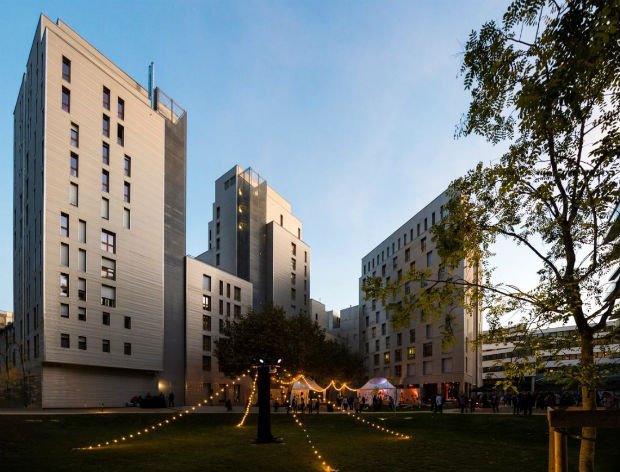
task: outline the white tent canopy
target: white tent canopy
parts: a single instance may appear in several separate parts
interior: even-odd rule
[[[290,399],[296,398],[299,402],[302,397],[303,397],[307,403],[311,391],[322,393],[325,391],[313,380],[305,377],[301,377],[291,385]]]
[[[358,390],[358,396],[366,398],[366,403],[371,403],[373,396],[377,395],[378,398],[382,401],[387,399],[387,397],[391,397],[396,402],[396,389],[386,378],[380,377],[376,378],[372,378]]]
[[[386,389],[395,389],[394,385],[392,385],[386,378],[380,377],[370,379],[370,380],[359,389],[362,390]]]

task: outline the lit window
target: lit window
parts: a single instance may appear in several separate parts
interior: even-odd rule
[[[62,79],[68,82],[72,81],[71,80],[71,61],[65,57],[63,55],[62,62]]]
[[[70,90],[65,87],[62,87],[62,110],[67,111],[65,112],[70,112]]]
[[[408,359],[409,360],[414,360],[415,358],[415,356],[416,350],[414,346],[410,346],[407,351]]]
[[[110,110],[110,105],[111,97],[110,90],[106,87],[104,85],[103,89],[102,100],[102,104],[105,109]]]
[[[207,295],[203,295],[202,300],[202,306],[203,310],[207,311],[211,311],[211,297]]]

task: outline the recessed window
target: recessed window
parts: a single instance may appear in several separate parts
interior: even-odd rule
[[[130,203],[131,199],[131,187],[130,183],[126,182],[124,182],[124,202],[126,203]]]
[[[432,325],[428,324],[426,324],[425,328],[425,332],[426,338],[430,338],[432,335]]]
[[[106,197],[102,197],[101,204],[101,217],[105,219],[109,219],[109,201]]]
[[[69,305],[67,304],[60,304],[60,316],[64,318],[69,318]]]
[[[426,249],[426,238],[422,238],[420,241],[421,247],[421,251],[425,251]]]
[[[127,355],[131,355],[132,353],[132,347],[131,343],[124,343],[124,354]]]
[[[79,189],[78,185],[74,183],[70,183],[70,191],[69,200],[71,205],[78,206],[79,202]]]
[[[239,305],[234,305],[233,309],[234,311],[233,313],[236,320],[237,319],[241,316],[241,306]]]
[[[203,295],[202,300],[202,306],[203,310],[207,311],[211,311],[211,297],[207,295]]]
[[[101,290],[101,306],[114,307],[116,306],[116,288],[111,286],[102,285]]]
[[[102,341],[102,352],[106,353],[110,353],[110,340],[104,339]]]
[[[102,117],[102,132],[103,136],[108,137],[110,136],[110,119],[107,115],[103,114]]]
[[[63,297],[68,297],[69,295],[69,275],[67,274],[61,273],[60,276],[60,296]]]
[[[62,79],[68,82],[72,81],[71,80],[71,61],[65,57],[63,55],[62,62]]]
[[[239,301],[241,300],[241,289],[242,288],[234,286],[234,300]]]
[[[70,348],[70,335],[65,333],[61,333],[61,344],[60,342],[61,348]]]
[[[109,193],[110,183],[110,179],[109,172],[106,170],[102,170],[101,177],[101,190],[106,193]]]
[[[124,207],[123,212],[123,228],[127,229],[131,229],[131,214],[130,209]]]
[[[211,292],[211,276],[205,275],[203,275],[203,290]]]
[[[203,335],[203,351],[207,351],[207,352],[211,351],[212,347],[212,340],[211,336],[205,335]]]
[[[423,346],[423,355],[424,357],[428,357],[432,356],[433,349],[432,348],[432,342],[428,342],[430,343],[424,343]]]
[[[211,331],[212,322],[211,317],[212,316],[207,315],[203,315],[203,330],[207,331]]]
[[[86,350],[87,348],[87,341],[86,337],[82,336],[79,336],[78,339],[78,349],[82,350]]]
[[[211,371],[212,367],[211,356],[203,356],[202,369],[204,371]]]
[[[79,220],[78,233],[78,239],[80,243],[86,243],[86,231],[87,225],[86,227],[86,222],[82,220]]]
[[[102,98],[102,104],[105,109],[110,110],[111,95],[110,90],[106,87],[104,85],[103,89]]]
[[[130,177],[131,175],[131,159],[130,157],[125,155],[124,160],[124,174],[125,176]]]
[[[293,270],[296,270],[296,260],[295,258],[291,258],[291,266]]]
[[[434,252],[430,251],[426,254],[426,261],[427,267],[430,267],[432,265],[433,261],[433,253]]]
[[[117,110],[117,115],[118,119],[124,120],[125,112],[125,104],[124,100],[119,97],[118,99]]]
[[[79,147],[79,127],[76,123],[71,123],[70,136],[70,144],[75,147]]]
[[[78,307],[78,320],[81,321],[86,321],[87,317],[86,307]]]
[[[384,364],[390,364],[391,358],[391,353],[389,352],[385,352],[384,355]]]
[[[86,280],[83,278],[79,278],[78,281],[78,297],[80,301],[86,301],[87,295],[87,291]]]
[[[62,237],[69,237],[69,215],[64,213],[61,213],[60,222],[60,233]]]
[[[295,243],[291,243],[291,247],[292,255],[296,255],[296,245]]]
[[[116,280],[116,261],[102,256],[101,263],[101,277],[110,280]]]
[[[102,142],[102,163],[105,165],[109,165],[110,161],[110,151],[109,144],[105,142]]]
[[[60,265],[64,267],[69,267],[69,245],[64,243],[61,243],[60,252]]]
[[[414,360],[415,358],[416,350],[414,346],[410,346],[407,351],[408,359],[409,360]]]
[[[118,124],[117,127],[117,144],[124,146],[124,142],[125,138],[124,128],[122,125]]]
[[[102,251],[114,254],[116,253],[115,238],[115,233],[110,232],[102,229],[101,234],[101,249]]]
[[[70,91],[67,87],[62,87],[62,110],[67,111],[65,112],[70,112]]]
[[[103,312],[102,315],[102,324],[105,325],[110,325],[110,313],[108,312]]]
[[[86,259],[86,250],[82,249],[78,249],[78,270],[82,272],[86,272],[86,264],[87,266]]]
[[[416,339],[416,333],[415,329],[410,329],[409,332],[409,341],[410,343],[414,343]]]
[[[132,327],[132,318],[129,316],[124,316],[124,328],[127,329],[131,329]]]
[[[78,177],[79,175],[79,156],[75,153],[71,152],[70,155],[70,175],[74,177]]]

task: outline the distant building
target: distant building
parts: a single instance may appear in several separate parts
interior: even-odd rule
[[[360,333],[360,327],[359,306],[355,305],[345,309],[339,310],[332,310],[328,312],[329,324],[328,332],[334,336],[348,347],[351,352],[362,352],[360,344],[361,340]]]
[[[279,305],[289,314],[309,314],[310,284],[310,248],[302,239],[302,224],[292,213],[291,205],[281,196],[252,168],[244,169],[237,165],[216,180],[215,202],[213,206],[213,220],[209,222],[209,251],[198,257],[203,261],[253,283],[253,308],[259,312],[269,305]]]
[[[319,301],[314,299],[310,299],[309,317],[313,321],[326,331],[328,330],[328,313],[324,304]]]
[[[13,312],[0,310],[0,329],[4,328],[9,324],[13,323]]]

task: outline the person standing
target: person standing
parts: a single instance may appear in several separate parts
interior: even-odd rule
[[[342,401],[342,409],[345,413],[348,409],[348,402],[347,397],[344,397]]]
[[[441,394],[438,393],[435,398],[435,412],[442,413],[443,413],[443,399],[441,395]]]
[[[315,405],[315,409],[317,416],[319,413],[320,403],[320,399],[317,398]]]
[[[168,406],[170,407],[174,407],[174,400],[175,396],[173,392],[171,391],[168,396]]]

